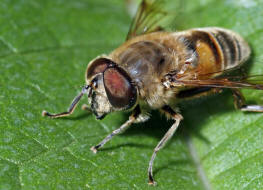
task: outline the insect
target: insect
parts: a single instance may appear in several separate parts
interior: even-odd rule
[[[251,52],[250,48],[244,39],[239,35],[232,31],[226,29],[213,27],[203,28],[197,28],[179,32],[170,32],[164,31],[159,21],[165,17],[166,13],[158,9],[159,5],[163,0],[153,0],[151,1],[143,0],[136,14],[129,31],[126,42],[109,54],[100,56],[91,61],[88,65],[85,76],[86,83],[79,95],[75,97],[68,111],[56,114],[52,114],[43,110],[43,116],[47,116],[53,118],[63,117],[72,114],[82,96],[86,93],[91,110],[97,119],[101,120],[108,114],[115,111],[122,111],[126,110],[131,111],[131,115],[127,121],[117,129],[103,139],[100,143],[90,149],[95,153],[110,140],[115,136],[123,132],[134,123],[144,122],[149,119],[148,113],[151,109],[163,111],[174,123],[157,145],[154,150],[149,163],[148,172],[149,184],[156,185],[153,176],[153,164],[158,151],[164,147],[166,143],[173,135],[177,129],[183,117],[179,112],[178,103],[183,100],[196,98],[218,92],[225,88],[231,89],[233,95],[235,107],[243,111],[263,112],[263,106],[257,105],[247,105],[239,88],[263,89],[263,85],[252,82],[253,76],[248,77],[225,75],[225,74],[237,69],[249,58]]]

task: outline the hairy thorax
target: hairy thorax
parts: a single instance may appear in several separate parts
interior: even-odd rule
[[[110,56],[115,61],[123,68],[128,72],[133,81],[137,87],[139,93],[140,99],[147,102],[151,107],[155,108],[159,108],[166,104],[168,104],[173,101],[175,97],[176,89],[172,90],[166,90],[162,83],[162,80],[167,73],[172,71],[179,70],[183,69],[181,64],[182,60],[188,59],[185,56],[188,51],[183,44],[178,42],[177,36],[171,37],[172,34],[164,33],[154,33],[152,34],[138,37],[131,40],[125,43],[119,48],[113,52]],[[160,37],[161,34],[164,37]]]

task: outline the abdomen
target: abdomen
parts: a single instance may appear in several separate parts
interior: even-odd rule
[[[198,58],[198,65],[196,69],[199,71],[199,74],[203,74],[207,73],[223,71],[235,68],[245,62],[249,57],[251,51],[246,41],[239,35],[232,31],[226,29],[211,27],[209,28],[202,28],[194,29],[187,31],[187,38],[190,44],[195,51]]]

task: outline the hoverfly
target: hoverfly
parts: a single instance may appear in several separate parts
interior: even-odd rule
[[[230,30],[216,27],[196,28],[179,32],[168,32],[163,30],[160,21],[166,16],[166,12],[159,9],[162,0],[143,0],[138,9],[129,31],[126,42],[109,54],[100,56],[91,61],[88,65],[85,76],[86,84],[79,95],[75,97],[68,111],[56,114],[51,114],[43,110],[43,116],[47,116],[53,118],[63,117],[72,114],[82,96],[86,93],[92,111],[97,119],[102,119],[110,112],[127,110],[132,112],[128,120],[117,129],[107,136],[98,144],[90,149],[95,153],[114,136],[123,132],[134,123],[143,122],[150,118],[147,113],[152,109],[159,110],[165,113],[167,117],[173,119],[174,123],[157,145],[154,150],[149,163],[148,172],[149,184],[156,184],[153,177],[153,163],[158,151],[163,148],[167,141],[172,137],[179,125],[183,117],[178,111],[178,103],[188,98],[196,98],[218,92],[225,88],[229,88],[232,92],[234,99],[234,106],[242,111],[263,112],[263,106],[255,105],[247,105],[239,88],[263,89],[263,85],[254,83],[247,77],[235,77],[224,75],[231,71],[235,70],[245,62],[249,58],[251,51],[246,41],[238,34]]]

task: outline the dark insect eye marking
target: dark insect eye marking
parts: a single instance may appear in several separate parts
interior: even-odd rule
[[[100,58],[96,59],[93,63],[92,61],[90,68],[89,66],[86,77],[89,78],[95,75],[95,74],[102,73],[106,70],[106,68],[113,64],[114,64],[110,59],[104,58]]]
[[[104,84],[107,95],[108,98],[113,107],[127,109],[134,105],[136,101],[136,90],[134,86],[132,85],[131,80],[124,70],[121,69],[116,67],[112,67],[105,70],[103,77],[104,77]]]

